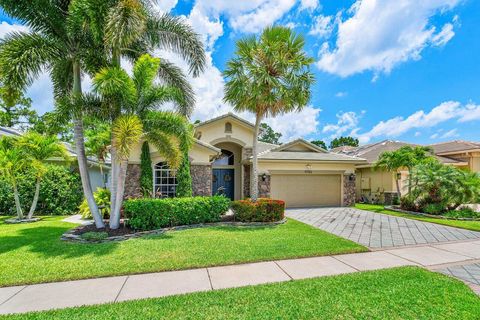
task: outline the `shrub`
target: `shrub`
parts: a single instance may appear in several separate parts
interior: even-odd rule
[[[98,241],[106,239],[109,236],[107,232],[88,232],[81,234],[81,238],[88,241]]]
[[[468,218],[479,219],[480,217],[480,212],[477,212],[470,208],[466,207],[458,210],[451,210],[445,213],[444,216],[452,218]]]
[[[438,215],[442,214],[445,210],[445,206],[443,204],[439,203],[432,203],[425,205],[422,209],[423,212],[429,214],[434,215]]]
[[[243,222],[273,222],[282,220],[284,217],[285,206],[285,202],[281,200],[265,199],[258,199],[257,202],[253,202],[250,200],[241,200],[233,202],[231,207],[235,214],[235,220]]]
[[[110,214],[110,202],[111,204],[110,198],[111,194],[109,189],[102,188],[98,188],[94,193],[94,197],[95,201],[99,208],[102,214],[104,219],[108,219]],[[79,206],[79,212],[82,216],[83,219],[92,219],[93,217],[87,202],[85,198]]]
[[[415,203],[415,199],[414,198],[407,195],[408,196],[403,196],[400,200],[400,205],[401,209],[409,211],[417,211],[417,207]]]
[[[167,227],[214,222],[220,221],[221,215],[225,213],[228,209],[230,204],[230,200],[222,196],[214,196],[212,197],[169,198],[165,199],[141,199],[127,200],[124,204],[124,216],[128,219],[127,224],[132,228],[136,230],[152,230]]]
[[[47,166],[47,171],[41,182],[39,199],[35,215],[66,215],[75,213],[83,198],[83,194],[80,177],[77,172],[72,172],[69,168],[62,166],[51,164]],[[34,172],[31,170],[27,170],[18,177],[18,186],[20,195],[20,199],[24,212],[28,212],[34,195],[35,185]],[[0,214],[11,215],[16,215],[12,186],[0,177]]]
[[[140,185],[144,196],[148,196],[152,189],[153,183],[153,174],[152,163],[150,153],[149,145],[146,140],[142,145],[141,153],[140,176]]]

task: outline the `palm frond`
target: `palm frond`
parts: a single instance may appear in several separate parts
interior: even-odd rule
[[[128,108],[136,102],[137,94],[135,84],[126,71],[118,67],[114,67],[110,68],[103,68],[96,74],[93,80],[93,88],[95,92],[101,94],[105,100],[114,102],[122,105]]]
[[[177,138],[173,135],[165,133],[158,129],[147,133],[146,136],[147,140],[154,146],[155,146],[159,153],[164,157],[170,168],[174,169],[178,169],[182,158],[182,155],[180,149],[180,144]]]
[[[133,115],[122,115],[115,120],[112,127],[113,143],[116,149],[117,154],[120,159],[128,159],[132,148],[139,143],[143,133],[143,128],[142,123],[138,117]]]

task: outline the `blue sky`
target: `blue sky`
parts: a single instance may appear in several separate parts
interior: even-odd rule
[[[225,105],[222,101],[224,83],[221,74],[226,62],[234,55],[235,40],[250,34],[258,34],[266,26],[273,24],[287,25],[306,37],[306,50],[316,61],[312,68],[316,78],[311,102],[302,112],[266,120],[270,125],[284,134],[285,141],[296,137],[330,140],[338,135],[354,135],[364,144],[385,139],[403,140],[418,143],[432,143],[448,140],[459,139],[480,141],[480,125],[480,1],[468,0],[364,0],[360,1],[308,0],[256,0],[242,1],[220,0],[200,0],[190,1],[164,0],[158,2],[158,10],[183,16],[202,36],[209,59],[207,70],[201,77],[191,80],[197,94],[197,104],[193,119],[206,119],[232,110],[231,106]],[[28,92],[39,112],[50,111],[53,107],[48,78],[45,73]],[[25,28],[5,16],[0,16],[0,37],[9,31]],[[167,51],[156,53],[185,67],[185,63]],[[84,87],[88,88],[90,79],[84,79]],[[242,114],[250,120],[252,115]]]

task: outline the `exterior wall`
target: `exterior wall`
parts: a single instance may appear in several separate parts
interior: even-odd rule
[[[295,171],[304,172],[308,163],[312,171],[331,171],[349,173],[355,173],[355,164],[346,163],[310,162],[305,161],[291,162],[262,161],[260,161],[258,166],[259,174],[267,173],[271,173],[273,171]]]
[[[127,170],[127,174],[125,184],[125,189],[124,198],[135,198],[142,197],[143,193],[141,189],[140,182],[141,169],[139,164],[128,164]]]
[[[211,165],[191,165],[192,186],[193,190],[193,196],[208,196],[212,195],[212,169]]]
[[[385,192],[396,192],[395,182],[393,176],[391,172],[380,170],[374,170],[371,168],[360,168],[355,172],[357,172],[356,179],[357,180],[356,187],[356,195],[357,199],[361,199],[362,195],[368,197],[373,196],[377,196]]]
[[[103,169],[103,175],[102,173],[98,167],[89,167],[88,170],[90,181],[91,186],[94,191],[98,189],[99,188],[106,188],[105,181],[106,183],[104,174],[108,173],[108,169],[104,168]]]
[[[224,138],[224,141],[230,140],[230,141],[239,143],[243,146],[251,146],[253,142],[253,128],[248,127],[232,118],[227,118],[201,126],[196,129],[196,134],[199,140],[206,142],[210,144],[215,144],[222,141],[218,140]],[[231,132],[225,132],[225,125],[228,121],[232,126]]]
[[[480,173],[480,154],[478,155],[476,155],[471,158],[471,164],[470,166],[472,171]]]
[[[249,165],[244,165],[243,188],[243,198],[247,198],[250,197],[250,189],[251,171],[251,166]]]
[[[356,194],[356,178],[355,174],[345,174],[347,175],[343,175],[343,206],[347,206],[347,207],[356,205],[355,204]]]

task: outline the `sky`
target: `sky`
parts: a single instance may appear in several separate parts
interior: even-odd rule
[[[234,110],[222,101],[224,82],[222,73],[228,60],[235,55],[235,41],[245,36],[261,34],[262,29],[273,24],[288,26],[305,37],[306,43],[305,50],[316,62],[310,67],[316,78],[310,103],[299,113],[290,113],[264,121],[283,134],[282,142],[297,138],[331,140],[336,137],[348,135],[356,137],[364,144],[389,139],[425,144],[457,139],[480,141],[480,4],[479,0],[296,0],[159,0],[155,4],[159,12],[168,12],[181,17],[200,34],[207,54],[207,67],[204,73],[196,78],[189,77],[196,94],[196,107],[191,120],[205,120]],[[53,110],[53,102],[51,84],[47,74],[43,72],[26,93],[32,98],[34,108],[40,113]],[[12,31],[28,31],[28,27],[0,12],[0,38]],[[177,64],[186,70],[186,63],[170,52],[155,52],[161,57]],[[252,122],[253,114],[239,114]],[[84,78],[84,88],[89,89],[90,79]]]

